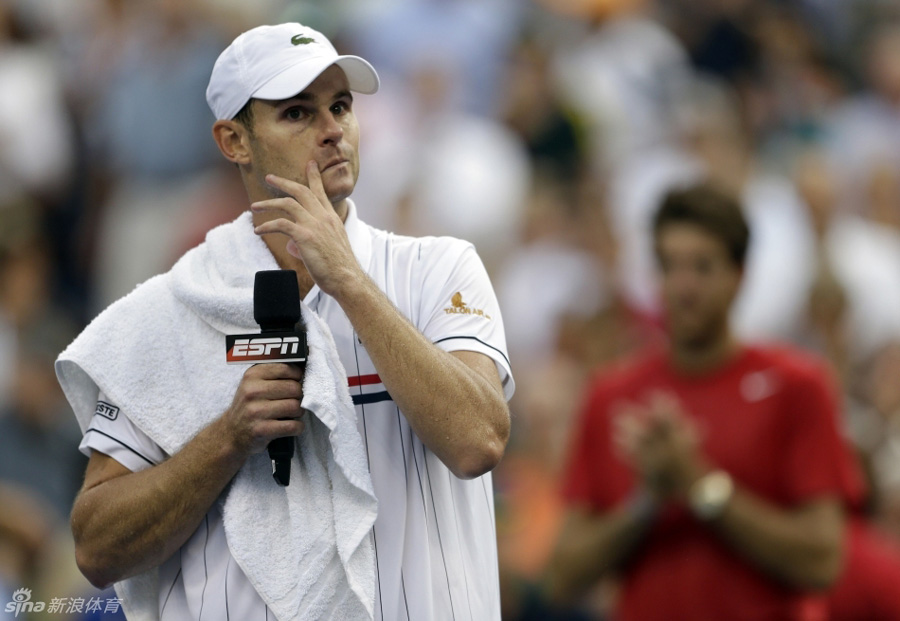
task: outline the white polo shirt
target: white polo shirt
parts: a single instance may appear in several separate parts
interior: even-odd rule
[[[492,482],[490,474],[468,481],[457,478],[415,435],[386,390],[371,360],[338,303],[315,286],[303,300],[329,324],[345,371],[356,410],[379,508],[373,534],[377,565],[375,619],[424,621],[441,619],[483,621],[500,618],[499,584]],[[446,351],[467,350],[483,353],[495,361],[508,399],[514,391],[500,310],[486,271],[471,244],[452,238],[412,238],[390,234],[361,223],[351,202],[345,226],[358,261],[404,316],[438,347]],[[275,619],[229,553],[221,515],[215,505],[183,548],[160,567],[160,621]],[[111,456],[128,469],[138,471],[159,463],[169,456],[101,394],[97,410],[79,448],[86,454],[94,449]]]

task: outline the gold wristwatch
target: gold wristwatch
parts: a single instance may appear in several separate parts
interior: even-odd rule
[[[688,503],[693,514],[702,521],[710,521],[721,515],[734,493],[734,484],[730,475],[723,470],[715,470],[706,474],[693,483],[688,492]]]

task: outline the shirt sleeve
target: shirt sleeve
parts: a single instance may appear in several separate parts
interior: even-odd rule
[[[507,400],[514,393],[514,383],[507,351],[505,332],[498,302],[485,267],[473,247],[469,245],[460,255],[448,278],[438,286],[428,286],[429,293],[423,301],[426,305],[422,330],[425,335],[440,348],[448,352],[461,350],[476,351],[488,356],[496,363]]]
[[[859,466],[849,446],[841,434],[839,424],[839,408],[836,392],[828,374],[821,367],[814,367],[793,380],[788,388],[785,415],[790,422],[786,437],[784,478],[785,494],[789,502],[799,503],[827,495],[833,495],[841,499],[849,506],[856,506],[861,502],[864,491],[864,485]]]
[[[89,457],[94,450],[106,454],[133,472],[137,472],[163,462],[168,456],[159,446],[142,431],[114,404],[101,392],[99,396],[94,415],[79,447],[80,451]]]

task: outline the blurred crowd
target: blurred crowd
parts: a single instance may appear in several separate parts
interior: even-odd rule
[[[139,282],[166,269],[214,225],[231,220],[247,206],[239,176],[216,151],[204,92],[215,57],[235,35],[257,24],[296,20],[314,26],[335,40],[338,49],[370,59],[382,77],[382,91],[354,103],[362,127],[360,180],[353,197],[364,221],[399,233],[453,235],[474,241],[491,274],[501,305],[518,390],[512,404],[514,437],[495,476],[504,619],[525,618],[529,585],[539,578],[550,554],[562,512],[557,480],[586,377],[660,337],[649,222],[665,191],[705,177],[741,197],[753,233],[747,271],[733,323],[746,339],[789,341],[829,358],[845,395],[844,427],[870,477],[869,518],[900,542],[900,5],[891,0],[264,0],[0,0],[0,604],[25,584],[47,599],[90,591],[74,567],[67,518],[86,460],[76,449],[81,435],[55,380],[52,361],[88,320]],[[597,609],[612,595],[600,592]]]

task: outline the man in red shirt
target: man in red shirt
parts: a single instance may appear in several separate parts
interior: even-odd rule
[[[668,194],[654,220],[655,249],[661,273],[661,293],[669,347],[647,353],[615,372],[598,376],[591,386],[574,439],[563,491],[570,506],[549,575],[548,592],[555,602],[569,602],[607,572],[617,571],[622,581],[616,616],[623,621],[786,620],[825,620],[827,612],[823,591],[835,581],[841,569],[845,506],[858,500],[863,484],[838,431],[836,394],[822,362],[787,347],[758,347],[741,344],[729,330],[729,310],[739,290],[750,233],[737,202],[709,187],[700,186]]]

